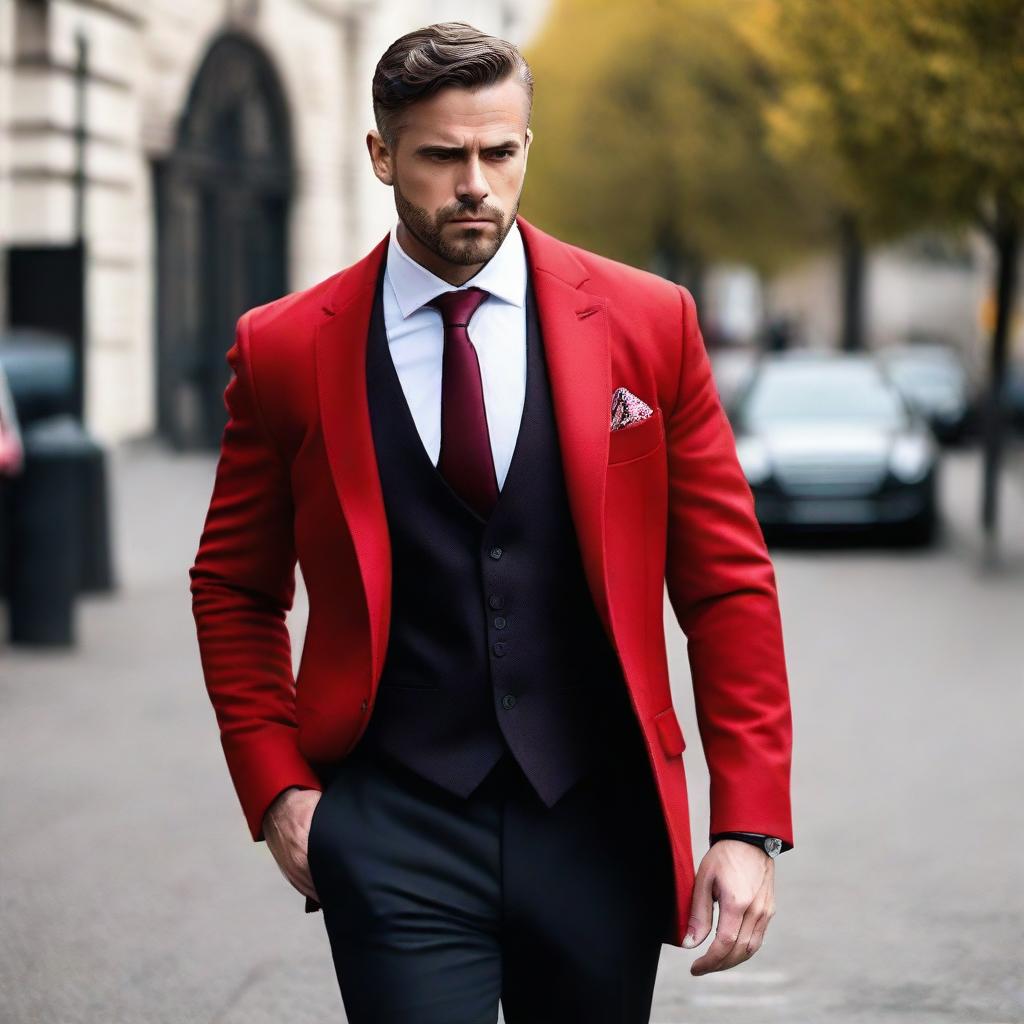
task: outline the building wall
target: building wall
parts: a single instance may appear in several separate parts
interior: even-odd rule
[[[194,77],[212,43],[225,31],[245,33],[263,49],[278,73],[290,110],[297,181],[289,222],[288,289],[304,288],[358,259],[388,231],[394,216],[392,194],[370,172],[363,138],[373,122],[369,85],[378,56],[401,33],[431,21],[464,20],[525,45],[539,28],[551,0],[22,0],[0,0],[0,255],[6,245],[70,241],[74,236],[75,103],[76,37],[88,38],[90,71],[86,87],[87,124],[85,229],[90,255],[87,277],[86,421],[90,429],[104,441],[148,434],[155,429],[157,384],[155,203],[152,162],[171,152]],[[966,262],[929,259],[903,244],[872,251],[866,281],[867,325],[871,341],[879,345],[928,331],[961,344],[976,364],[988,351],[984,312],[991,279],[991,255],[983,240],[971,240]],[[839,335],[838,270],[826,256],[782,276],[768,288],[763,305],[771,315],[791,315],[808,343],[831,345]],[[737,288],[709,288],[707,317],[751,337],[747,314],[715,307],[736,300]],[[0,286],[0,325],[7,322],[8,297]],[[1017,356],[1024,359],[1020,318],[1014,332]]]
[[[982,373],[988,357],[991,328],[991,305],[995,271],[991,246],[979,232],[958,240],[926,233],[869,250],[865,276],[865,333],[868,346],[879,347],[910,340],[940,340],[958,347],[976,372]],[[790,316],[796,325],[798,340],[813,347],[835,347],[841,334],[840,271],[835,255],[822,255],[780,275],[767,289],[767,305],[772,315]],[[1011,355],[1024,360],[1024,318],[1020,314],[1024,290],[1019,289],[1018,314],[1012,324]]]
[[[86,88],[87,127],[85,230],[89,251],[87,286],[86,423],[97,436],[106,441],[151,433],[155,426],[156,346],[154,317],[156,248],[152,161],[171,151],[192,80],[212,42],[225,30],[245,32],[264,49],[278,71],[291,112],[297,183],[289,226],[289,290],[304,288],[354,261],[386,233],[395,215],[391,192],[371,175],[363,139],[373,123],[369,86],[376,61],[390,42],[406,31],[428,22],[460,19],[522,43],[538,27],[548,3],[538,0],[527,3],[355,0],[0,0],[0,245],[69,241],[74,237],[75,85],[76,36],[88,38],[90,72]],[[0,322],[6,322],[6,296],[0,295]]]

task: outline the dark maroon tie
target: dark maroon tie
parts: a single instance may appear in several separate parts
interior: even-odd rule
[[[444,343],[442,369],[441,440],[438,469],[456,492],[484,518],[488,517],[498,498],[498,488],[487,424],[478,357],[467,330],[471,317],[490,293],[480,288],[471,287],[443,293],[427,303],[441,312],[444,324]]]

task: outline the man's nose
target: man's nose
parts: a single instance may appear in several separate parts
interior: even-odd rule
[[[462,179],[457,186],[457,193],[461,202],[467,205],[474,205],[482,201],[489,193],[489,186],[484,176],[479,158],[473,157],[465,165],[466,171]]]

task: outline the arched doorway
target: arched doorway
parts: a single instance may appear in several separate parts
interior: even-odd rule
[[[174,151],[156,163],[157,237],[158,430],[178,448],[218,448],[227,416],[222,395],[232,372],[225,359],[239,314],[287,292],[287,222],[293,183],[290,119],[279,79],[264,51],[244,35],[225,34],[213,42],[194,79],[179,126]]]

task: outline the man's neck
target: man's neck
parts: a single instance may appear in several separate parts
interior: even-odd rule
[[[403,222],[399,220],[396,232],[396,239],[402,249],[409,257],[439,278],[454,286],[459,287],[478,273],[485,263],[467,265],[457,264],[445,260],[427,248],[410,233]]]

